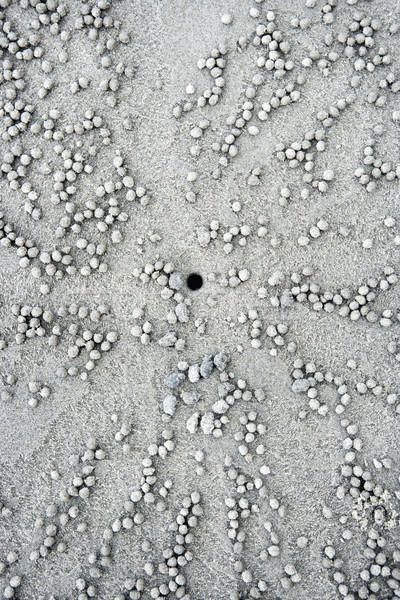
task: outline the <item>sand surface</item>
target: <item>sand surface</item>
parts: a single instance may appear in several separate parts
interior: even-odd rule
[[[21,600],[180,598],[187,600],[391,600],[400,596],[399,261],[400,151],[400,7],[396,0],[278,0],[274,3],[227,0],[100,0],[96,3],[77,0],[0,0],[0,198],[1,204],[0,283],[0,595]],[[189,288],[191,273],[201,277],[199,290]]]

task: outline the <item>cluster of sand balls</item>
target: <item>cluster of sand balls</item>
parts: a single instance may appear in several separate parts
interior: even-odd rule
[[[344,463],[341,468],[341,474],[343,478],[342,484],[336,488],[336,497],[343,500],[347,494],[354,499],[359,500],[362,504],[377,508],[373,513],[375,522],[383,525],[385,520],[386,511],[380,515],[380,502],[384,503],[384,489],[379,485],[374,482],[371,472],[365,465],[361,459],[357,454],[362,448],[362,441],[358,435],[358,426],[347,419],[341,419],[341,425],[345,431],[346,437],[342,443],[344,454]]]
[[[27,167],[31,164],[32,160],[36,160],[42,157],[42,150],[39,148],[32,148],[29,152],[25,151],[22,145],[17,142],[12,146],[10,146],[3,156],[0,168],[0,177],[5,177],[8,181],[9,185],[12,190],[19,190],[27,196],[28,202],[25,208],[26,212],[31,215],[34,220],[38,220],[41,216],[41,209],[34,209],[32,203],[38,198],[38,194],[32,187],[29,181],[23,182],[27,175]]]
[[[258,443],[258,437],[264,435],[267,430],[266,426],[262,423],[257,423],[257,411],[252,410],[247,413],[245,413],[239,417],[239,421],[242,426],[242,430],[237,431],[234,435],[235,442],[241,442],[238,447],[239,454],[244,458],[246,462],[252,462],[255,455],[262,456],[265,452],[265,447],[262,443]],[[254,444],[256,450],[252,450]]]
[[[187,361],[182,361],[178,363],[178,370],[171,373],[166,377],[164,383],[171,391],[164,399],[163,404],[164,412],[172,417],[175,412],[177,404],[177,398],[176,393],[179,392],[182,399],[186,404],[192,404],[199,399],[199,396],[191,394],[189,399],[188,394],[181,390],[185,380],[195,385],[201,379],[208,379],[216,367],[222,374],[229,362],[229,356],[226,352],[222,351],[214,356],[210,355],[206,355],[199,363],[194,363],[190,365]]]
[[[18,95],[18,91],[25,89],[26,84],[23,78],[23,72],[21,69],[15,68],[13,63],[8,57],[1,62],[0,79],[0,83],[8,82],[12,85],[6,88],[5,97],[7,100],[12,101],[16,99]],[[0,17],[0,25],[4,33],[5,28],[4,22]],[[4,48],[4,40],[2,45]],[[5,45],[7,46],[7,41]]]
[[[76,185],[82,173],[90,174],[93,168],[84,157],[79,146],[75,148],[75,153],[72,149],[64,148],[61,144],[57,144],[53,151],[63,159],[63,167],[58,169],[53,172],[53,189],[55,193],[53,196],[53,203],[56,204],[56,197],[61,201],[70,202],[72,196],[76,191]],[[72,214],[72,219],[75,215],[74,212],[66,210],[66,212]],[[45,125],[50,122],[47,118]],[[75,223],[80,224],[77,218]],[[74,232],[79,233],[75,228]]]
[[[318,239],[321,235],[323,233],[329,230],[329,223],[324,219],[320,219],[316,224],[311,226],[309,230],[307,235],[303,235],[298,238],[297,242],[299,246],[307,246],[310,242],[310,241],[314,239]]]
[[[300,574],[293,563],[289,563],[284,566],[284,576],[280,580],[281,587],[285,590],[290,590],[293,586],[293,584],[299,583],[302,579]]]
[[[307,302],[311,304],[313,309],[317,311],[324,310],[327,312],[333,312],[336,308],[340,316],[349,317],[353,322],[363,317],[371,323],[379,321],[381,327],[389,327],[392,323],[393,311],[386,309],[382,311],[381,317],[371,308],[370,304],[375,301],[379,293],[388,289],[397,282],[398,279],[393,268],[388,266],[384,268],[384,276],[379,279],[375,278],[369,278],[366,283],[358,288],[356,294],[352,293],[350,289],[344,288],[335,293],[331,292],[321,292],[320,285],[313,283],[303,283],[302,278],[300,274],[292,274],[291,279],[295,286],[291,288],[291,292],[296,302]]]
[[[107,14],[107,10],[112,6],[110,0],[97,0],[97,2],[92,5],[84,4],[80,7],[80,15],[75,22],[75,28],[78,29],[89,28],[89,38],[93,40],[97,39],[97,31],[103,28],[108,29],[114,27],[114,26],[118,28],[118,23],[114,22],[113,16]]]
[[[181,324],[188,322],[190,317],[189,308],[191,301],[180,291],[183,287],[183,279],[180,273],[175,271],[172,263],[165,263],[160,260],[156,260],[155,263],[147,263],[144,268],[135,268],[133,271],[133,276],[140,279],[144,284],[154,279],[162,288],[161,293],[161,297],[165,300],[171,299],[176,302],[173,312],[168,313],[168,323],[175,324],[178,320]],[[175,341],[178,345],[177,349],[183,349],[184,342],[177,339]],[[172,345],[171,340],[167,338],[164,342],[166,346]]]
[[[51,251],[41,251],[38,257],[38,261],[44,266],[42,267],[37,264],[34,265],[31,270],[32,276],[37,279],[43,276],[44,274],[57,280],[61,279],[66,275],[75,275],[77,271],[76,267],[73,263],[73,257],[71,254],[71,246],[65,246],[60,248],[56,248]],[[21,266],[26,267],[29,265],[27,257],[23,257],[26,261]]]
[[[168,577],[167,583],[164,583],[159,586],[151,588],[150,593],[150,597],[155,600],[163,598],[171,592],[178,598],[185,600],[189,600],[190,596],[186,589],[186,578],[182,572],[182,568],[193,559],[193,553],[186,547],[194,541],[194,535],[193,531],[198,524],[198,520],[203,514],[203,510],[200,504],[201,495],[196,490],[182,500],[182,507],[175,521],[171,526],[171,530],[175,532],[175,544],[164,549],[162,553],[163,561],[159,563],[158,568],[159,573]]]
[[[60,337],[67,329],[59,323],[55,323],[50,331],[50,326],[56,315],[50,310],[39,306],[19,305],[13,305],[12,312],[17,318],[17,327],[16,340],[17,344],[22,344],[28,339],[36,336],[41,337],[49,336],[48,344],[53,347],[57,345]],[[68,350],[68,357],[72,359],[77,358],[84,349],[89,354],[89,360],[85,366],[85,370],[81,374],[81,378],[86,378],[88,372],[94,369],[103,352],[109,351],[118,338],[117,334],[110,330],[106,335],[86,328],[80,332],[80,327],[76,322],[68,326],[68,333],[76,337],[74,343]],[[101,305],[96,309],[91,311],[86,307],[73,304],[68,307],[60,307],[57,312],[57,317],[64,318],[70,315],[84,319],[89,316],[92,322],[97,323],[108,311],[108,307]],[[59,372],[60,376],[71,375],[76,375],[80,372],[77,367],[71,367],[67,370],[62,368]]]
[[[205,247],[213,240],[217,240],[219,236],[224,243],[223,249],[226,254],[230,254],[236,246],[246,247],[248,238],[252,232],[251,226],[247,224],[237,225],[223,228],[218,220],[212,220],[209,225],[209,227],[200,227],[196,229],[197,236],[200,246]]]
[[[400,406],[399,397],[398,393],[388,390],[386,386],[380,383],[375,379],[370,377],[356,383],[356,390],[359,395],[372,394],[375,398],[380,398],[384,401],[390,406],[393,406],[397,414],[400,414]]]
[[[364,556],[368,563],[368,567],[363,569],[358,574],[362,584],[352,589],[344,571],[344,561],[340,558],[332,545],[327,545],[324,550],[323,566],[330,571],[332,579],[339,594],[345,598],[365,600],[371,598],[378,598],[380,593],[394,592],[394,597],[398,597],[398,591],[400,587],[400,571],[399,567],[400,553],[397,547],[393,552],[387,549],[387,541],[382,534],[381,526],[374,525],[368,528],[364,552]]]
[[[237,115],[232,115],[227,118],[227,125],[231,127],[230,133],[223,138],[223,143],[215,142],[211,145],[214,152],[220,152],[223,154],[219,160],[219,166],[224,167],[228,166],[229,159],[235,157],[238,152],[237,141],[247,127],[250,134],[253,132],[248,125],[254,115],[255,104],[253,100],[256,94],[256,88],[262,84],[262,75],[255,75],[252,80],[252,86],[246,89],[246,99],[243,103]]]
[[[197,65],[199,70],[208,72],[213,81],[213,85],[205,90],[197,99],[197,107],[201,108],[207,105],[214,106],[218,103],[225,86],[224,70],[227,63],[226,56],[228,52],[228,47],[224,44],[219,44],[219,46],[212,49],[209,56],[198,60]],[[173,108],[172,114],[177,120],[184,113],[191,111],[194,107],[194,102],[190,99],[187,100]],[[201,137],[201,130],[206,128],[199,123],[199,128],[193,128],[192,138]],[[195,92],[195,87],[191,84],[186,85],[186,93],[190,98]],[[192,154],[196,157],[198,150],[193,149]]]
[[[336,489],[336,495],[339,500],[343,500],[348,496],[353,499],[353,517],[358,519],[367,526],[373,516],[374,526],[383,528],[388,517],[387,502],[390,497],[387,490],[374,482],[371,472],[366,464],[358,454],[363,448],[363,443],[359,435],[359,428],[357,424],[342,416],[339,423],[345,434],[342,444],[344,455],[344,461],[341,467],[342,482]],[[350,400],[349,387],[341,377],[336,377],[330,372],[317,371],[313,363],[305,363],[300,359],[296,359],[294,364],[295,370],[292,375],[295,379],[292,390],[296,392],[307,392],[310,398],[310,406],[313,410],[317,409],[320,414],[326,414],[327,408],[315,401],[317,393],[317,386],[325,382],[335,387],[340,400],[335,409],[336,415],[342,415]],[[376,395],[380,395],[379,386],[372,380],[366,383],[358,383],[355,390],[362,395],[369,389],[378,390]],[[374,561],[376,554],[374,550],[377,544],[367,543],[368,548],[364,556]],[[384,466],[389,469],[391,465],[390,459],[385,459],[381,462],[374,458],[372,462],[377,470]],[[326,552],[329,560],[324,564],[328,568],[332,566],[331,561],[336,553],[330,546]],[[354,533],[350,530],[345,530],[342,534],[343,540],[350,540]],[[331,518],[333,512],[326,506],[323,511],[326,518]],[[379,575],[381,570],[375,565],[371,574]],[[339,519],[342,524],[346,524],[348,516],[344,515]],[[378,559],[377,563],[382,566],[387,561]],[[349,361],[348,366],[354,369],[353,361]],[[387,544],[383,541],[378,545],[382,548]],[[369,598],[368,594],[358,596],[362,598]],[[342,577],[337,583],[344,583]],[[391,575],[388,571],[386,576]]]
[[[392,181],[395,179],[400,177],[400,165],[394,167],[391,161],[384,162],[381,158],[376,156],[376,150],[375,145],[377,141],[373,138],[368,138],[363,152],[364,156],[364,167],[359,167],[355,170],[354,174],[358,179],[360,183],[364,186],[369,193],[375,190],[377,181],[383,178],[387,181]]]
[[[171,480],[165,480],[156,493],[155,486],[158,481],[156,473],[156,458],[165,459],[169,453],[174,450],[173,432],[169,429],[164,429],[162,433],[162,442],[151,444],[147,451],[148,456],[142,460],[142,474],[140,480],[140,487],[134,489],[130,494],[129,499],[124,502],[122,514],[113,521],[110,526],[104,529],[102,544],[98,552],[90,553],[88,559],[90,576],[97,579],[101,576],[101,568],[109,568],[112,563],[113,547],[111,543],[117,534],[130,531],[135,525],[140,526],[145,521],[145,516],[139,508],[143,505],[143,507],[153,506],[159,512],[165,511],[166,507],[165,501],[172,485]]]
[[[226,456],[225,463],[228,478],[235,484],[237,497],[230,496],[225,498],[225,504],[228,509],[228,517],[229,521],[228,536],[232,541],[235,558],[234,569],[240,578],[241,582],[245,583],[249,593],[248,597],[258,599],[263,597],[261,592],[267,591],[267,583],[262,579],[256,580],[251,572],[246,566],[243,557],[246,534],[244,527],[245,522],[253,515],[258,515],[260,511],[259,503],[249,501],[246,496],[248,492],[258,491],[260,498],[265,498],[266,492],[263,481],[260,477],[250,478],[233,466],[231,458]],[[275,557],[280,554],[279,539],[270,522],[265,522],[264,527],[269,533],[271,545],[259,555],[262,560],[266,560],[270,557]],[[276,499],[271,499],[273,507],[283,514],[283,508]],[[231,592],[230,600],[239,600],[240,596],[235,592]],[[261,474],[269,474],[269,468],[263,465],[260,470]]]
[[[100,305],[92,310],[85,306],[79,306],[74,303],[69,306],[60,306],[55,313],[49,309],[40,306],[18,305],[13,305],[12,312],[17,318],[17,332],[15,338],[17,344],[23,344],[26,340],[37,336],[42,338],[47,337],[48,344],[51,348],[57,346],[62,335],[67,333],[75,339],[68,349],[67,354],[69,358],[73,360],[86,353],[88,357],[83,369],[79,369],[77,366],[61,367],[56,371],[59,377],[80,375],[83,380],[87,379],[88,373],[94,369],[104,353],[110,351],[118,339],[118,335],[114,330],[103,333],[97,331],[97,326],[91,329],[85,327],[83,321],[87,318],[97,325],[103,316],[109,312],[109,308],[105,305]],[[80,322],[73,322],[68,325],[61,321],[72,316],[78,318]]]
[[[7,553],[6,560],[4,561],[0,561],[0,574],[3,575],[8,567],[9,567],[17,562],[19,558],[18,553],[12,550]]]
[[[198,107],[202,107],[208,104],[211,106],[215,106],[218,102],[225,85],[224,70],[226,66],[226,58],[224,58],[228,51],[227,47],[222,44],[217,48],[212,49],[209,57],[205,59],[199,59],[197,66],[200,70],[208,69],[210,75],[213,79],[214,84],[212,88],[206,89],[198,99],[197,103]]]
[[[164,348],[176,348],[174,349],[181,352],[184,348],[186,343],[184,338],[178,337],[174,331],[169,331],[162,336],[162,337],[158,339],[158,345]],[[201,323],[197,326],[195,322],[198,332],[203,324]],[[171,317],[176,319],[176,315],[174,313],[170,313]]]
[[[139,339],[142,345],[148,345],[152,340],[153,324],[148,320],[146,320],[141,323],[137,322],[131,329],[132,336]],[[165,335],[158,339],[158,344],[163,348],[174,347],[178,350],[182,350],[185,344],[184,340],[180,338],[172,331],[168,331]],[[189,319],[189,315],[186,303],[180,303],[175,306],[175,311],[167,316],[168,321],[170,324],[174,324],[178,321],[185,324]],[[144,309],[139,307],[132,311],[132,318],[138,321],[144,317]]]
[[[4,14],[0,12],[0,26],[3,34],[1,45],[4,51],[14,57],[19,61],[29,61],[35,58],[41,58],[44,51],[43,47],[39,45],[41,37],[34,33],[32,33],[26,37],[20,35],[14,30],[11,22],[5,18]],[[7,57],[3,62],[3,77],[5,81],[11,81],[13,85],[8,90],[8,99],[15,99],[17,90],[20,91],[24,89],[26,84],[23,78],[22,69],[13,69],[13,62]],[[12,4],[6,0],[7,5]],[[1,8],[7,8],[7,6],[1,6]]]
[[[218,281],[220,286],[224,288],[228,287],[235,288],[249,280],[251,276],[251,272],[248,268],[243,269],[235,267],[229,269],[226,276],[222,274]]]
[[[244,379],[239,378],[235,379],[234,373],[222,370],[219,375],[220,384],[218,387],[218,393],[219,399],[214,402],[211,406],[211,410],[204,412],[197,411],[192,414],[186,422],[186,426],[189,432],[193,435],[200,428],[204,435],[211,435],[216,438],[222,437],[223,433],[223,429],[229,422],[228,413],[230,409],[238,401],[249,402],[254,398],[261,402],[265,397],[264,389],[259,388],[253,391]],[[194,394],[189,392],[189,394],[181,394],[184,403],[191,405],[200,400],[200,394]],[[199,365],[195,364],[190,366],[192,379],[197,377]],[[210,357],[204,357],[202,365],[207,364]],[[167,396],[165,401],[170,402],[169,396]]]
[[[51,35],[56,35],[60,33],[59,23],[67,14],[67,9],[66,5],[58,0],[47,0],[44,2],[36,2],[36,0],[20,0],[20,7],[26,10],[30,7],[34,8],[36,14],[35,17],[30,24],[33,29],[39,30],[43,26],[48,26],[50,31]]]
[[[325,139],[327,134],[327,130],[339,116],[341,111],[354,102],[355,98],[352,94],[344,98],[340,99],[326,111],[322,110],[317,113],[317,120],[321,121],[322,128],[309,131],[305,133],[303,140],[295,142],[288,146],[281,142],[276,145],[275,149],[277,158],[282,161],[288,161],[289,166],[294,169],[301,166],[305,172],[303,176],[303,182],[310,184],[321,192],[326,192],[328,189],[328,183],[334,179],[334,173],[333,169],[327,169],[323,172],[321,180],[315,179],[313,173],[315,165],[316,152],[319,153],[324,151],[326,147]]]
[[[30,560],[35,561],[48,556],[53,549],[62,554],[68,549],[65,541],[57,541],[68,524],[73,522],[79,515],[82,501],[87,502],[92,488],[96,482],[95,469],[96,461],[105,459],[105,452],[100,448],[95,440],[91,438],[87,443],[87,449],[83,454],[71,457],[71,464],[80,468],[73,477],[70,485],[60,490],[60,498],[58,504],[49,504],[46,509],[46,519],[39,517],[35,523],[36,530],[40,530],[44,536],[38,550],[33,550],[30,555]],[[85,531],[88,526],[84,522],[77,525],[77,531]],[[52,472],[52,478],[59,479],[58,471]]]
[[[288,83],[286,86],[276,89],[268,102],[263,102],[261,106],[261,110],[258,111],[257,116],[260,121],[266,121],[268,118],[268,114],[282,106],[286,106],[299,101],[301,97],[300,91],[296,88],[294,83]],[[305,82],[303,76],[298,76],[295,82],[299,85],[301,85]]]
[[[81,577],[76,580],[75,585],[79,593],[78,596],[78,600],[87,600],[96,596],[96,589],[94,585],[87,583],[84,578]]]
[[[144,579],[139,577],[136,579],[129,578],[124,581],[124,590],[127,590],[122,594],[117,595],[119,596],[115,596],[114,600],[139,600],[142,596],[142,592],[144,589]]]
[[[138,323],[131,328],[131,333],[133,337],[140,339],[141,344],[146,345],[150,343],[151,339],[151,335],[153,327],[150,321],[147,320],[140,324]],[[139,307],[132,311],[132,319],[138,320],[142,318],[144,314],[144,310]]]
[[[53,313],[49,310],[43,310],[43,308],[39,306],[19,305],[13,305],[11,308],[12,314],[17,317],[17,332],[15,338],[16,344],[23,344],[28,339],[36,337],[34,336],[43,337],[46,335],[48,326],[53,320]]]
[[[286,347],[287,351],[291,353],[295,352],[296,348],[296,344],[293,342],[289,342],[285,347],[285,341],[284,336],[288,333],[289,329],[288,325],[284,323],[270,324],[265,327],[257,309],[251,309],[246,312],[242,312],[239,314],[237,319],[239,324],[245,324],[250,320],[250,327],[249,336],[251,340],[251,348],[258,349],[263,346],[263,338],[271,339],[274,343],[274,347],[270,351],[271,355],[276,356],[278,348]]]
[[[21,576],[17,575],[16,575],[14,576],[13,576],[9,579],[8,584],[5,588],[3,592],[3,597],[8,600],[9,599],[15,598],[16,590],[20,587],[22,580]]]
[[[50,397],[51,391],[50,387],[48,385],[44,385],[38,381],[28,381],[28,389],[31,395],[28,400],[28,405],[33,408],[39,404],[40,399],[47,399]]]
[[[333,24],[334,20],[334,14],[335,14],[334,10],[338,5],[338,0],[328,0],[322,7],[321,11],[324,24],[329,25]],[[316,1],[314,0],[306,0],[306,7],[315,7]]]
[[[142,268],[138,267],[133,269],[132,274],[134,277],[140,279],[143,283],[147,283],[151,281],[156,281],[158,285],[162,288],[161,295],[162,299],[174,299],[177,303],[181,303],[184,301],[184,297],[180,291],[183,286],[183,280],[181,275],[174,270],[174,265],[169,262],[165,262],[157,256],[155,263],[148,263]]]
[[[83,371],[76,366],[72,366],[65,370],[65,374],[72,376],[80,375],[83,380],[87,379],[88,373],[96,367],[103,354],[111,350],[113,345],[118,341],[118,334],[114,331],[110,331],[105,334],[87,329],[79,335],[79,330],[75,332],[76,337],[73,345],[68,348],[68,357],[75,360],[84,350],[88,355],[89,360],[85,363]]]
[[[353,15],[353,19],[349,26],[350,36],[344,33],[338,35],[338,41],[346,46],[344,52],[347,57],[354,59],[354,69],[359,72],[365,69],[372,73],[378,65],[391,65],[392,59],[387,50],[383,47],[379,47],[377,51],[375,48],[376,44],[375,35],[381,26],[379,20],[365,15],[364,11],[358,11]]]
[[[23,267],[29,265],[31,260],[37,258],[40,252],[40,251],[31,239],[26,239],[22,236],[19,236],[15,230],[13,225],[5,221],[5,216],[3,212],[0,212],[0,242],[3,247],[15,247],[17,255],[20,259],[19,265]]]
[[[290,44],[283,39],[283,35],[275,23],[276,15],[274,11],[267,11],[266,16],[266,23],[259,23],[256,28],[253,40],[253,45],[257,47],[266,47],[268,51],[257,58],[256,62],[257,66],[268,71],[273,71],[275,79],[282,79],[285,75],[287,71],[291,71],[295,64],[290,60],[286,60],[285,56],[290,50]],[[254,12],[252,16],[257,19],[260,16]],[[259,13],[258,9],[254,10]]]
[[[122,157],[117,153],[112,163],[121,179],[115,182],[110,179],[97,187],[95,193],[96,199],[86,201],[84,210],[78,208],[69,198],[73,190],[63,192],[63,186],[62,181],[67,177],[74,179],[77,173],[92,171],[92,166],[84,164],[84,158],[81,153],[73,153],[69,150],[63,150],[60,146],[59,150],[64,160],[64,168],[71,169],[66,172],[60,170],[53,174],[58,183],[54,185],[54,190],[59,192],[58,199],[66,201],[65,208],[67,215],[61,219],[57,233],[57,237],[63,237],[69,228],[74,233],[80,233],[85,222],[95,221],[97,229],[103,234],[117,222],[126,222],[130,216],[122,209],[121,200],[117,195],[124,193],[128,203],[138,199],[144,207],[148,201],[145,188],[139,186],[135,188],[134,179],[128,173]],[[120,243],[117,239],[114,234],[113,243]],[[71,170],[76,173],[71,177]],[[52,200],[57,203],[56,199]]]
[[[185,497],[182,502],[182,507],[174,523],[172,523],[170,529],[175,532],[175,545],[167,547],[163,550],[162,554],[163,560],[158,565],[158,572],[168,577],[167,582],[150,589],[150,597],[155,600],[166,597],[171,592],[178,598],[185,600],[189,600],[190,597],[185,587],[186,583],[186,578],[180,570],[193,559],[193,553],[185,547],[194,541],[194,535],[191,531],[198,525],[198,518],[203,514],[203,510],[200,504],[200,496],[199,492],[192,492],[190,496]],[[149,568],[149,574],[153,574],[153,569]]]
[[[27,104],[19,98],[15,102],[8,102],[0,101],[0,116],[3,120],[3,125],[6,129],[2,134],[2,141],[9,142],[14,138],[26,130],[31,119],[35,107],[31,104]]]
[[[309,52],[308,56],[303,59],[301,63],[304,68],[312,68],[316,64],[319,69],[324,77],[328,77],[330,74],[332,65],[338,61],[340,57],[338,53],[332,50],[329,51],[326,55],[322,55],[318,49],[314,49]],[[329,34],[324,39],[325,43],[328,47],[332,45],[333,41],[333,36]],[[356,87],[354,79],[350,82]],[[359,83],[357,78],[357,85]]]
[[[115,433],[114,438],[117,442],[124,442],[123,447],[124,452],[129,452],[131,449],[131,444],[127,443],[126,439],[132,432],[132,426],[128,422],[124,421],[121,425],[118,431]],[[118,416],[115,412],[111,416],[111,420],[114,424],[118,422]]]
[[[109,307],[104,304],[97,305],[92,309],[86,305],[82,304],[81,306],[75,303],[68,305],[61,305],[56,312],[58,319],[68,319],[72,317],[81,321],[88,318],[91,323],[98,324],[103,317],[105,315],[109,313]],[[52,330],[49,342],[49,346],[56,346],[60,337],[66,329],[61,323],[57,323]],[[73,321],[68,328],[68,334],[76,336],[79,330],[79,324]]]
[[[339,399],[336,405],[335,410],[336,414],[341,415],[349,404],[351,400],[348,387],[345,383],[342,377],[336,376],[329,371],[323,371],[316,366],[312,361],[307,363],[301,358],[295,358],[293,365],[293,369],[291,376],[293,380],[292,389],[293,393],[305,393],[309,399],[309,406],[312,411],[316,411],[320,415],[325,416],[329,411],[329,406],[319,398],[319,388],[324,383],[334,386],[337,392]]]
[[[205,132],[210,126],[210,120],[206,118],[199,119],[198,125],[193,127],[190,131],[190,136],[195,140],[199,140],[203,136]],[[200,147],[197,143],[196,145],[191,147],[191,155],[197,156],[200,150],[199,151]],[[188,201],[192,201],[190,195],[187,195],[186,198]],[[190,176],[189,180],[192,178]],[[197,174],[196,177],[197,179]]]
[[[378,88],[369,92],[367,98],[367,102],[374,105],[378,107],[382,107],[386,104],[387,100],[387,94],[379,90],[385,90],[392,93],[397,94],[400,90],[400,80],[396,79],[396,75],[392,72],[389,72],[385,78],[379,81]]]
[[[244,93],[245,99],[237,113],[229,116],[226,120],[226,124],[231,128],[230,133],[224,137],[222,143],[216,141],[212,145],[213,152],[220,152],[223,154],[219,160],[219,166],[226,167],[230,159],[236,156],[238,152],[238,148],[237,141],[244,131],[248,131],[249,135],[256,136],[259,132],[259,128],[254,125],[249,125],[254,116],[256,105],[256,98],[262,85],[265,83],[264,75],[260,73],[253,76],[251,80],[251,84],[246,87]],[[265,43],[270,45],[271,49],[268,54],[271,58],[260,56],[257,60],[257,65],[266,70],[273,70],[276,78],[282,78],[286,72],[285,69],[291,69],[293,65],[292,61],[285,62],[280,58],[282,51],[280,46],[288,51],[288,44],[281,41],[282,37],[281,32],[275,31],[274,16],[268,13],[271,20],[268,24],[267,29],[270,28],[276,38],[272,40],[269,34],[262,37]],[[219,177],[219,170],[214,173],[214,177]],[[294,89],[289,85],[289,89],[294,93]],[[259,25],[264,31],[265,25]],[[282,97],[286,95],[286,91],[283,92]],[[296,98],[297,94],[292,97]]]
[[[390,327],[398,317],[392,309],[384,309],[379,316],[372,308],[372,304],[382,292],[386,291],[398,282],[398,278],[392,267],[386,266],[383,270],[383,275],[379,278],[369,278],[366,283],[360,286],[355,292],[348,288],[343,288],[334,292],[328,291],[323,292],[320,285],[309,280],[314,270],[310,267],[304,267],[301,273],[293,273],[290,277],[293,287],[284,289],[280,295],[276,295],[269,298],[273,307],[290,307],[295,302],[306,303],[310,304],[313,310],[331,313],[336,310],[340,316],[347,317],[354,321],[364,318],[371,323],[379,322],[382,327]],[[285,275],[277,270],[268,280],[269,286],[280,286],[285,282]],[[268,294],[267,288],[262,287],[257,290],[258,298],[266,298]]]
[[[247,184],[252,187],[255,187],[260,185],[261,180],[260,179],[261,173],[261,169],[260,167],[256,167],[252,169],[251,169],[249,177],[247,179]]]
[[[124,588],[125,592],[116,596],[115,596],[114,600],[138,600],[142,597],[142,593],[145,587],[145,583],[144,579],[140,578],[135,579],[131,578],[124,581]]]
[[[128,214],[122,210],[119,199],[115,197],[115,192],[125,190],[127,202],[137,198],[143,206],[147,203],[146,189],[139,187],[134,188],[133,178],[128,175],[118,152],[113,162],[121,181],[115,183],[109,181],[98,187],[96,191],[97,200],[87,200],[85,209],[80,209],[70,200],[76,189],[75,182],[81,173],[92,173],[93,167],[87,163],[80,149],[81,145],[78,139],[76,153],[59,143],[54,146],[55,153],[61,155],[64,168],[53,172],[54,182],[52,200],[54,204],[65,202],[66,216],[62,217],[55,233],[58,238],[64,237],[69,229],[74,233],[80,233],[84,222],[95,218],[98,230],[104,232],[117,222],[124,222],[128,220]],[[3,245],[16,245],[21,267],[28,267],[31,263],[31,259],[38,258],[45,266],[45,274],[61,279],[65,273],[73,275],[77,272],[77,268],[73,263],[70,246],[41,253],[31,240],[25,240],[15,232],[13,227],[5,222],[2,214],[0,235]],[[1,170],[8,178],[13,188],[21,187],[21,191],[28,195],[28,200],[25,205],[25,210],[37,221],[41,216],[41,210],[33,205],[38,196],[28,181],[20,186],[19,179],[26,175],[26,169],[33,158],[41,158],[42,152],[39,148],[35,148],[28,154],[24,152],[21,146],[16,145],[4,155]],[[80,274],[87,276],[97,269],[101,274],[107,271],[108,265],[100,259],[106,251],[106,245],[102,243],[93,244],[87,239],[82,237],[75,241],[78,250],[85,250],[89,255],[88,263],[80,268]],[[54,139],[61,140],[64,135],[58,135],[56,130],[53,134],[55,121],[59,116],[59,111],[51,110],[49,114],[44,115],[45,134],[49,133]],[[91,110],[86,112],[82,131],[102,126],[102,119]],[[122,240],[120,231],[113,231],[112,240],[115,244]],[[33,277],[41,277],[42,271],[38,265],[32,268]],[[108,194],[108,206],[102,207],[102,198]],[[90,146],[89,155],[95,155],[95,148]],[[18,157],[20,164],[14,164]]]
[[[31,132],[35,134],[41,134],[45,140],[52,140],[56,143],[53,148],[55,155],[62,155],[62,152],[66,152],[74,150],[78,151],[84,147],[84,140],[75,137],[86,135],[91,131],[95,131],[96,135],[101,137],[103,145],[109,145],[111,141],[110,137],[111,133],[110,130],[103,127],[104,121],[102,117],[95,113],[93,109],[85,110],[83,118],[78,118],[61,128],[56,128],[57,122],[61,116],[60,110],[51,107],[49,111],[41,115],[41,121],[37,120],[30,128]],[[96,156],[98,151],[95,145],[90,145],[87,149],[87,156]],[[77,174],[83,172],[78,170],[74,173],[68,173],[72,183]],[[93,172],[93,167],[87,164],[85,172],[89,173]],[[75,136],[68,148],[67,140],[70,136]],[[70,165],[65,168],[70,170]],[[63,159],[68,161],[68,157]],[[64,146],[61,142],[64,142]]]
[[[76,242],[76,247],[80,250],[85,251],[90,257],[87,264],[83,265],[80,269],[80,274],[86,277],[96,270],[100,273],[106,273],[108,270],[108,264],[103,261],[102,258],[105,254],[106,250],[106,245],[103,243],[95,244],[86,238],[79,238]]]

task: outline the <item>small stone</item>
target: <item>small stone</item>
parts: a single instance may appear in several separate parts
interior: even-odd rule
[[[229,406],[225,400],[222,399],[217,401],[212,405],[212,409],[214,413],[219,414],[225,414],[229,408]]]
[[[228,364],[230,359],[229,355],[226,351],[222,351],[220,352],[214,356],[214,365],[216,366],[219,371],[224,371]]]
[[[185,376],[183,373],[179,372],[175,372],[171,374],[165,379],[165,385],[171,389],[175,389],[179,387],[181,383],[185,380]]]
[[[230,25],[232,22],[232,15],[228,13],[227,13],[221,16],[221,22],[226,25]]]
[[[196,390],[192,390],[188,392],[183,391],[180,395],[180,396],[184,403],[188,405],[192,405],[196,403],[199,399],[199,396],[197,391]]]
[[[200,368],[198,364],[194,364],[196,365],[191,365],[188,370],[188,378],[191,383],[195,383],[199,381],[200,379]]]
[[[211,434],[214,428],[214,420],[213,413],[211,412],[206,412],[202,417],[200,423],[201,428],[204,434],[209,435]]]
[[[171,416],[173,416],[175,412],[176,408],[176,405],[177,401],[175,396],[173,395],[168,395],[164,398],[163,403],[163,408],[165,413]]]
[[[196,412],[192,414],[187,421],[186,425],[189,432],[193,434],[197,431],[199,422],[199,414],[200,413]]]
[[[209,244],[211,240],[211,236],[209,230],[208,230],[204,227],[201,227],[197,228],[197,236],[199,244],[201,247],[205,247]]]
[[[204,357],[202,362],[200,366],[200,373],[202,377],[206,378],[210,376],[212,372],[214,364],[213,361],[213,357],[211,356],[207,356],[205,357]]]
[[[182,279],[179,273],[174,273],[170,274],[169,281],[169,287],[175,290],[179,290],[182,287],[183,283]]]
[[[309,388],[310,384],[308,380],[303,378],[302,378],[295,380],[295,381],[292,386],[292,391],[296,393],[302,393],[306,392]]]

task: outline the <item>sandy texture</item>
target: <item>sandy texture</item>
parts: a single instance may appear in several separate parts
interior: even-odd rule
[[[387,600],[400,597],[399,448],[399,219],[400,137],[399,4],[394,0],[310,0],[263,2],[164,0],[63,1],[0,0],[0,126],[1,144],[0,351],[0,594],[24,600],[179,598],[186,600],[337,600]],[[189,290],[186,278],[193,272],[203,277],[201,289]]]

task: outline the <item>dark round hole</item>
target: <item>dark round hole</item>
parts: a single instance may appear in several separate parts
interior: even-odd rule
[[[191,273],[187,278],[187,285],[189,289],[194,291],[199,289],[201,288],[203,284],[203,280],[202,276],[196,273]]]

